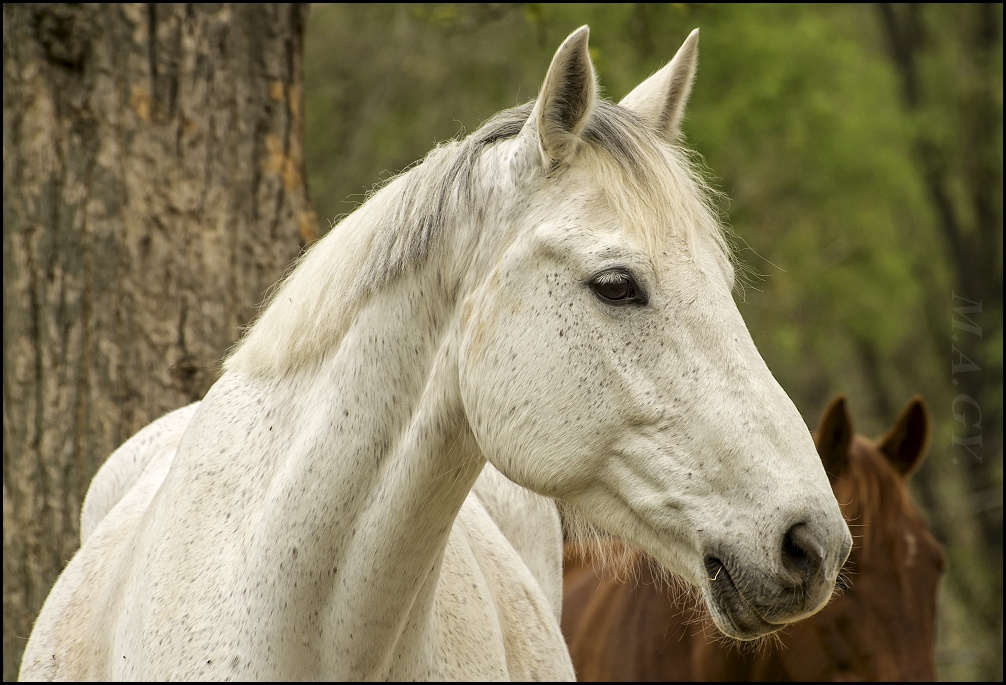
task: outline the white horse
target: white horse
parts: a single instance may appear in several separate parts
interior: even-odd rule
[[[752,640],[821,609],[852,543],[806,424],[759,356],[732,298],[733,270],[724,236],[678,136],[695,69],[698,32],[692,33],[672,61],[616,104],[599,99],[584,26],[569,36],[553,57],[536,101],[501,113],[465,139],[444,145],[379,191],[308,251],[226,363],[223,375],[200,402],[161,419],[115,452],[88,492],[82,546],[58,580],[38,617],[22,661],[21,679],[121,680],[226,679],[573,680],[574,674],[560,629],[561,535],[557,506],[642,548],[669,570],[702,590],[716,624],[728,635]]]

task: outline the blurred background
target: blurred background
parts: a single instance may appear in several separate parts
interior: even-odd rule
[[[684,126],[687,143],[697,152],[713,187],[722,192],[721,211],[733,231],[745,273],[736,298],[765,361],[813,428],[826,403],[839,392],[847,395],[856,431],[873,437],[888,429],[912,395],[920,394],[930,409],[934,428],[926,461],[912,482],[917,502],[947,552],[948,566],[940,591],[937,668],[944,680],[1002,680],[1002,4],[491,4],[314,5],[308,18],[304,58],[305,158],[310,191],[322,233],[357,206],[371,189],[422,157],[433,145],[474,130],[493,113],[534,98],[554,51],[569,32],[586,23],[591,27],[590,46],[604,95],[616,101],[671,58],[691,29],[700,28],[699,67]]]

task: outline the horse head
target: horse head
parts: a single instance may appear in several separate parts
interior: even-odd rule
[[[473,435],[486,459],[516,483],[558,500],[567,515],[640,546],[668,570],[700,588],[716,624],[728,636],[753,639],[818,611],[830,599],[852,541],[806,424],[757,351],[732,296],[734,273],[727,239],[681,141],[680,126],[696,69],[698,33],[693,31],[673,59],[616,104],[600,98],[588,46],[588,28],[582,27],[567,38],[552,60],[537,99],[508,124],[487,124],[492,140],[477,164],[482,199],[464,220],[478,229],[454,249],[464,250],[458,370],[461,397]]]
[[[944,552],[914,504],[907,483],[922,463],[929,439],[930,421],[925,404],[919,396],[910,400],[889,430],[874,441],[854,433],[844,397],[838,396],[821,415],[816,435],[823,463],[832,481],[837,498],[854,533],[854,544],[845,573],[850,587],[827,606],[827,611],[809,620],[820,625],[817,648],[829,654],[815,663],[831,664],[838,675],[851,673],[861,680],[936,680],[934,652],[937,589],[945,564]],[[779,657],[792,663],[785,669],[793,674],[804,673],[810,679],[834,675],[806,671],[808,649],[791,648]],[[811,636],[809,627],[798,634]]]

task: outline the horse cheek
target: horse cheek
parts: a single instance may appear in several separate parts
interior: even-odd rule
[[[575,317],[555,290],[543,296],[533,290],[522,294],[520,284],[533,280],[526,277],[500,286],[506,294],[481,298],[481,304],[474,304],[460,347],[459,384],[466,415],[484,457],[510,479],[541,494],[557,496],[577,486],[596,453],[596,435],[604,421],[588,402],[593,393],[582,387],[583,379],[596,377],[596,371],[587,367],[588,355],[576,352],[576,331],[571,322]],[[559,309],[565,309],[567,313],[559,317]]]

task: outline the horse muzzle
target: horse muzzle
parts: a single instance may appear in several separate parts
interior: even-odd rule
[[[774,632],[821,609],[833,595],[839,570],[851,551],[851,536],[847,536],[836,555],[829,555],[809,524],[802,522],[790,527],[783,536],[778,559],[771,566],[775,571],[766,573],[740,561],[741,556],[725,549],[709,551],[703,558],[706,576],[703,592],[715,623],[728,636],[742,640],[751,640]]]

